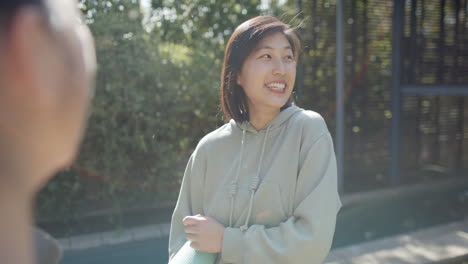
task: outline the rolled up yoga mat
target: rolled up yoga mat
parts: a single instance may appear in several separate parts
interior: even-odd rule
[[[216,260],[217,256],[217,254],[197,251],[191,247],[190,246],[190,241],[187,241],[183,246],[172,259],[169,263],[170,264],[214,264]]]

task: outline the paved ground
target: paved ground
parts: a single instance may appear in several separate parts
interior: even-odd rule
[[[468,220],[458,222],[426,229],[416,232],[363,243],[343,248],[333,250],[326,262],[332,264],[396,264],[437,263],[462,256],[468,255]]]

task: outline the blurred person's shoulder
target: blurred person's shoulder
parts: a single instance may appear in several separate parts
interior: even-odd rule
[[[34,228],[34,242],[36,257],[36,263],[41,264],[55,264],[59,262],[62,257],[62,251],[57,241],[51,236],[38,228]]]

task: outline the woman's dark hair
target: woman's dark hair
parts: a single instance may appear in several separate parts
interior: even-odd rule
[[[224,113],[226,120],[233,119],[239,122],[249,121],[249,111],[246,96],[242,88],[237,83],[237,77],[240,72],[244,62],[256,46],[259,41],[269,34],[280,32],[284,34],[291,46],[296,61],[299,56],[301,46],[299,38],[289,26],[275,17],[269,16],[258,16],[243,23],[237,27],[228,41],[225,51],[224,61],[221,76],[220,99],[220,103]]]

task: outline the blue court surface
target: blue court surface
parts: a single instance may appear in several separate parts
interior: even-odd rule
[[[64,257],[60,263],[61,264],[152,264],[167,263],[168,259],[167,247],[168,237],[163,237],[165,238],[152,239],[141,241],[131,242],[113,246],[103,247],[96,248],[78,251],[71,251],[65,252]]]

